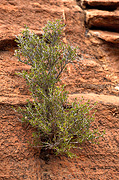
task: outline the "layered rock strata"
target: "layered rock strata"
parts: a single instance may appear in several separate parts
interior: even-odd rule
[[[82,3],[82,7],[86,8],[90,8],[88,7],[93,8],[94,8],[94,7],[98,9],[102,9],[113,10],[117,9],[117,8],[119,5],[119,1],[117,0],[82,0],[81,5]]]
[[[109,11],[93,10],[87,10],[86,13],[86,24],[87,24],[89,28],[94,28],[92,29],[96,28],[104,30],[114,31],[115,32],[119,32],[119,11],[109,12]]]
[[[88,36],[92,36],[97,37],[101,39],[107,41],[105,42],[115,43],[113,44],[118,44],[119,42],[119,33],[112,32],[106,31],[105,31],[97,30],[99,31],[95,30],[90,30],[88,34],[90,35]]]
[[[118,9],[119,5],[119,1],[115,0],[82,0],[82,7],[85,8],[85,20],[86,26],[92,31],[89,31],[89,34],[92,35],[96,36],[99,38],[104,40],[108,42],[115,43],[119,43],[119,11]]]

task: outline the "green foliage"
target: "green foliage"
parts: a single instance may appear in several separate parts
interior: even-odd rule
[[[16,51],[16,55],[20,61],[31,66],[30,72],[24,71],[18,74],[23,76],[27,83],[31,93],[32,101],[28,101],[28,105],[23,108],[19,108],[18,112],[22,113],[22,122],[30,123],[32,127],[34,127],[36,131],[33,135],[34,139],[34,146],[54,150],[58,154],[66,153],[70,156],[72,156],[70,149],[75,147],[85,141],[89,141],[94,142],[100,135],[97,130],[93,131],[90,130],[91,123],[94,119],[94,113],[91,117],[89,114],[91,109],[89,103],[82,104],[81,102],[77,103],[75,102],[68,106],[68,92],[64,91],[64,86],[58,88],[57,84],[60,80],[61,73],[66,69],[66,65],[73,62],[76,57],[76,49],[67,44],[63,43],[62,36],[64,26],[59,19],[54,22],[48,22],[48,23],[43,30],[44,33],[41,38],[32,32],[31,33],[27,27],[22,33],[22,35],[17,37],[17,42],[19,47]]]

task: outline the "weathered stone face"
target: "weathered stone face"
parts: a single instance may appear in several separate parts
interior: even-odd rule
[[[93,35],[98,37],[106,41],[114,43],[119,43],[119,11],[118,9],[119,5],[119,1],[117,0],[82,0],[82,7],[86,9],[85,11],[86,15],[85,21],[88,28],[92,30],[89,32]]]
[[[119,5],[119,1],[117,0],[82,0],[82,3],[81,3],[84,8],[89,7],[91,8],[92,6],[92,8],[97,7],[101,9],[101,8],[104,9],[102,8],[106,9],[105,8],[109,10],[109,9],[112,10],[116,9]]]
[[[93,10],[89,10],[87,11],[86,12],[86,22],[89,27],[90,28],[94,28],[106,30],[117,32],[119,32],[119,11],[109,12],[109,11]]]
[[[84,18],[84,11],[76,4],[76,0],[0,0],[0,180],[20,180],[24,179],[33,180],[50,180],[62,180],[64,179],[69,180],[73,179],[78,180],[90,179],[97,180],[110,179],[115,180],[119,179],[119,128],[119,44],[106,43],[108,42],[119,43],[119,33],[115,32],[98,30],[89,30],[90,37],[88,37],[87,30],[85,33]],[[74,66],[72,64],[67,67],[67,71],[64,72],[61,79],[63,84],[66,84],[66,90],[70,93],[69,98],[70,101],[77,98],[78,102],[83,97],[84,101],[90,99],[90,103],[98,102],[95,108],[97,109],[96,116],[96,120],[92,123],[92,128],[98,127],[100,131],[107,130],[103,141],[101,138],[98,145],[88,143],[84,143],[81,149],[74,150],[78,158],[70,159],[65,156],[56,157],[50,154],[49,161],[45,161],[41,158],[40,149],[33,149],[28,146],[30,141],[32,138],[32,129],[28,126],[22,126],[18,119],[18,115],[12,110],[11,106],[24,106],[27,102],[25,100],[31,98],[27,85],[22,77],[18,76],[16,73],[25,70],[30,70],[30,66],[20,63],[14,55],[14,51],[17,45],[14,43],[15,35],[19,34],[25,27],[26,24],[32,32],[33,31],[40,36],[42,28],[48,21],[62,18],[63,12],[66,26],[65,34],[66,39],[71,45],[79,47],[78,58]],[[113,1],[91,0],[93,1],[84,1],[93,3],[85,6],[85,7],[89,12],[89,9],[101,10],[103,16],[103,11],[111,12],[118,11],[117,7],[119,0]],[[81,0],[77,0],[78,4],[81,5]],[[111,2],[115,2],[116,6],[112,4],[110,5]],[[96,6],[91,5],[96,3]]]

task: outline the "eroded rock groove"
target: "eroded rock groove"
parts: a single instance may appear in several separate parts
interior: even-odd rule
[[[119,6],[119,1],[113,0],[107,1],[109,0],[83,0],[81,1],[81,5],[85,10],[85,20],[86,26],[92,31],[90,31],[92,35],[96,36],[106,41],[113,43],[119,43]]]

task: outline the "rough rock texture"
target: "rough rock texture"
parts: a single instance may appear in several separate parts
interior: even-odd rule
[[[112,9],[110,8],[114,9],[112,8],[117,9],[119,5],[119,1],[117,0],[81,0],[82,6],[85,7],[89,6],[88,7],[90,6],[91,7],[97,7],[99,8]]]
[[[86,12],[86,24],[87,24],[89,28],[95,28],[107,30],[118,32],[119,32],[119,11],[110,12],[106,11],[96,10],[89,10],[87,11]]]
[[[85,11],[85,21],[87,28],[94,30],[95,31],[89,32],[93,35],[98,37],[107,42],[116,43],[118,44],[119,42],[118,38],[119,34],[116,34],[116,32],[119,33],[119,9],[118,11],[119,2],[115,0],[107,1],[109,0],[82,0],[82,8],[83,6],[86,10]]]
[[[1,0],[0,9],[0,180],[21,180],[25,179],[30,180],[64,180],[62,179],[71,180],[69,179],[84,180],[89,179],[98,180],[107,180],[112,179],[117,180],[119,176],[119,48],[118,44],[106,43],[96,37],[89,36],[85,30],[84,19],[84,11],[77,5],[75,0],[24,0]],[[104,138],[99,140],[100,144],[96,145],[88,143],[84,143],[81,149],[74,150],[78,157],[73,159],[62,156],[56,157],[50,154],[45,160],[39,150],[29,147],[28,141],[32,142],[32,134],[33,130],[29,126],[21,125],[18,119],[18,114],[14,112],[11,106],[18,107],[18,104],[22,106],[26,104],[26,99],[29,98],[29,92],[26,84],[23,78],[18,76],[16,72],[30,69],[30,66],[25,65],[17,61],[16,57],[14,57],[14,51],[16,48],[15,37],[26,25],[37,33],[41,34],[41,28],[48,22],[46,21],[59,18],[63,16],[66,26],[65,33],[66,41],[80,48],[78,54],[78,62],[75,63],[75,66],[71,65],[67,67],[68,71],[63,73],[61,82],[66,84],[66,89],[70,91],[69,100],[72,101],[76,96],[79,101],[83,95],[84,102],[88,99],[92,102],[99,101],[95,107],[96,111],[96,118],[91,128],[97,128],[101,131],[105,129],[106,131]]]
[[[107,42],[114,43],[118,44],[119,42],[119,33],[109,32],[110,31],[105,31],[97,30],[99,31],[95,30],[90,30],[88,34],[88,36],[92,36],[97,37],[101,39],[106,41]]]

